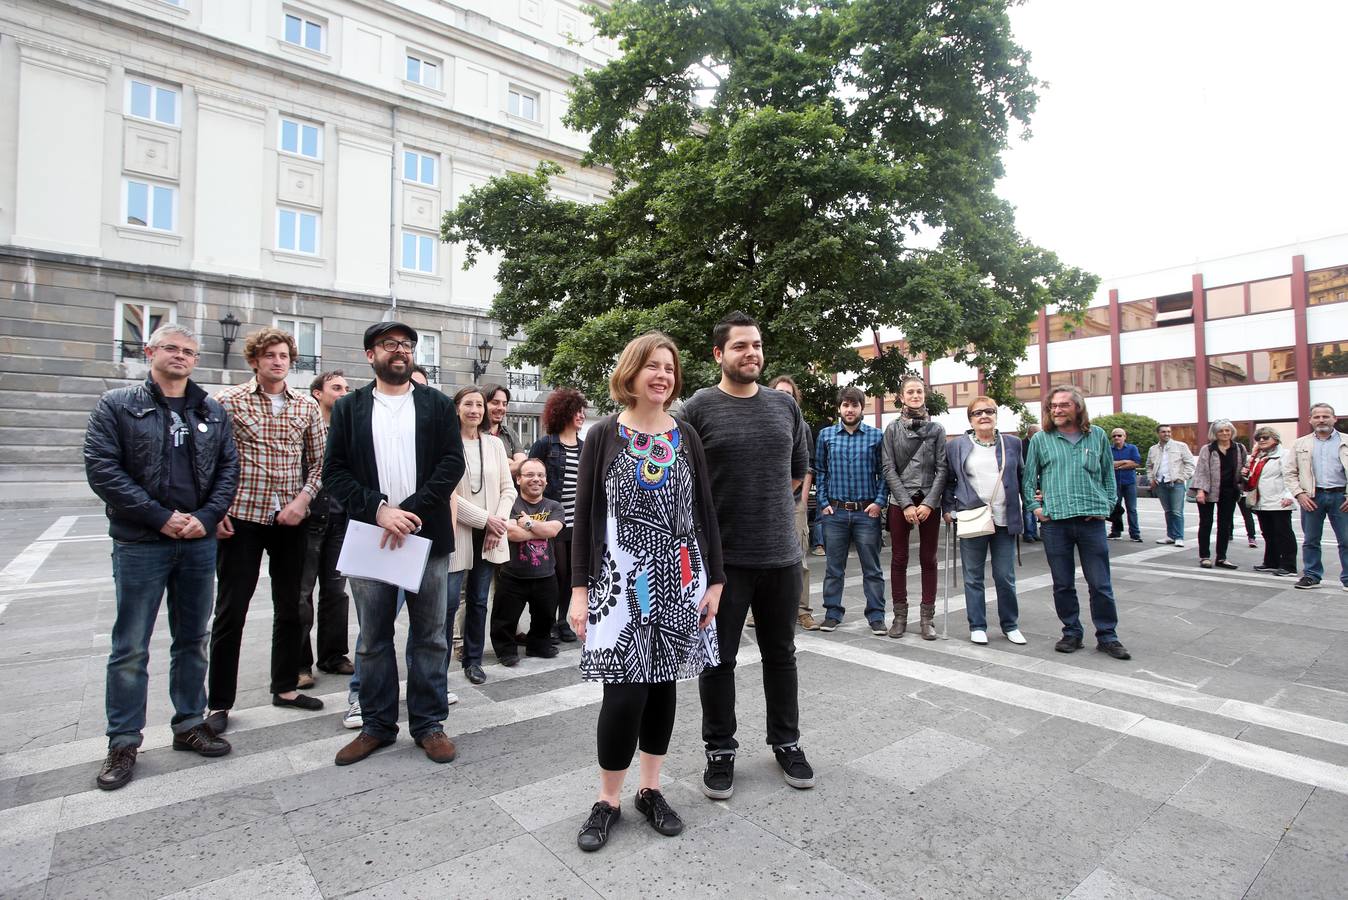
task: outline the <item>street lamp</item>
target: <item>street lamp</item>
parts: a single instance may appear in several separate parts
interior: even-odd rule
[[[232,311],[227,311],[224,317],[218,320],[221,330],[223,349],[222,368],[227,369],[230,349],[236,339],[240,327],[242,323],[233,315]]]
[[[486,373],[493,349],[492,345],[484,338],[481,344],[477,346],[478,355],[478,359],[473,362],[473,378],[475,384],[480,377]]]

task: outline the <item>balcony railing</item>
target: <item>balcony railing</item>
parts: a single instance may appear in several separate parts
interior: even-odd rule
[[[427,374],[428,380],[431,384],[440,384],[440,377],[441,367],[437,365],[421,365]]]
[[[321,360],[321,356],[317,355],[310,356],[302,355],[297,355],[293,358],[292,367],[292,371],[299,372],[308,372],[316,374],[320,371]]]
[[[537,373],[529,373],[514,371],[507,371],[507,387],[511,389],[522,389],[541,390],[541,376]]]
[[[142,341],[128,340],[117,341],[120,360],[131,360],[144,361],[145,357],[145,343]]]

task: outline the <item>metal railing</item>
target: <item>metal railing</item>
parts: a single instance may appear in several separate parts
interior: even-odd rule
[[[441,367],[437,365],[422,365],[422,368],[426,371],[428,379],[431,384],[440,384],[440,377]]]
[[[311,356],[297,355],[293,358],[292,365],[292,371],[299,372],[310,372],[316,374],[320,371],[321,361],[321,356],[315,355]]]
[[[541,376],[537,373],[528,373],[508,370],[506,374],[507,376],[507,387],[511,389],[524,389],[541,390]]]

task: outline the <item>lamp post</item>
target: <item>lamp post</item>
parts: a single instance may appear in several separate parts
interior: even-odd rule
[[[222,369],[228,369],[228,360],[230,349],[236,339],[240,327],[242,323],[233,315],[232,311],[227,311],[224,317],[218,320],[221,330],[223,348],[222,363]]]
[[[477,383],[480,377],[486,373],[493,349],[492,345],[484,338],[481,344],[477,346],[478,355],[478,359],[473,362],[473,377],[474,383]]]

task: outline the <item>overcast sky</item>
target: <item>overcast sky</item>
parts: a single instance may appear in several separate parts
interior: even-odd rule
[[[1007,173],[999,192],[1017,207],[1018,226],[1027,238],[1060,254],[1063,260],[1108,278],[1274,246],[1348,230],[1348,52],[1348,3],[1343,0],[1167,0],[1031,0],[1011,13],[1017,39],[1032,54],[1031,72],[1051,84],[1042,90],[1029,141],[1016,140],[1004,157]]]

